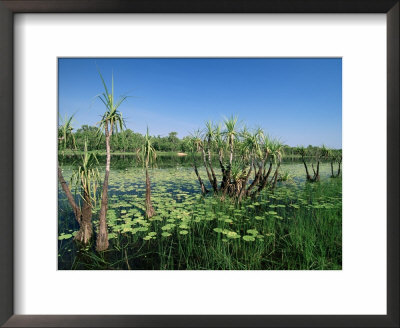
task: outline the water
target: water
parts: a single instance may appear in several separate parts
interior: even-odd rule
[[[157,166],[150,170],[151,188],[153,205],[160,219],[168,222],[184,216],[197,215],[193,207],[201,201],[201,190],[189,157],[167,156],[160,156],[157,161]],[[145,171],[135,156],[112,156],[109,183],[109,208],[107,216],[111,246],[125,230],[131,232],[132,221],[144,219],[145,175]],[[59,246],[59,269],[71,269],[76,261],[78,252],[72,236],[79,228],[65,195],[59,186],[59,211],[58,224]],[[281,190],[280,199],[286,201],[291,197],[295,198],[307,188],[304,165],[301,161],[288,159],[283,161],[280,172],[288,172],[291,178],[287,181],[278,183],[277,190]],[[74,157],[60,159],[65,180],[68,182],[72,173]],[[331,169],[329,163],[321,163],[320,168],[321,184],[330,182]],[[200,174],[208,189],[212,190],[204,168],[199,166]],[[97,202],[93,216],[94,224],[96,228],[99,206]],[[218,162],[213,165],[220,182],[221,178]],[[341,206],[341,194],[339,193],[334,201]],[[104,165],[99,165],[102,180],[104,176]],[[98,158],[100,163],[105,163],[105,156]],[[78,195],[75,200],[80,201]],[[197,164],[200,166],[200,159]]]

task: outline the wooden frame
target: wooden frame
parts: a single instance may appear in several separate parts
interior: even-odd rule
[[[399,17],[400,5],[398,0],[275,0],[267,1],[245,0],[204,0],[200,1],[176,0],[94,0],[90,1],[54,0],[23,1],[15,0],[0,0],[0,109],[1,113],[0,128],[0,148],[2,152],[0,159],[0,201],[1,207],[0,232],[0,323],[7,327],[129,327],[153,327],[164,326],[187,327],[211,326],[254,327],[378,327],[399,327],[399,171],[399,64]],[[14,315],[13,304],[13,175],[19,172],[14,172],[13,153],[13,26],[13,13],[132,13],[386,13],[387,17],[387,245],[387,315],[348,316],[332,315],[323,316],[319,315],[265,316],[260,315],[250,316],[201,316],[175,316],[100,316],[74,315],[46,316]]]

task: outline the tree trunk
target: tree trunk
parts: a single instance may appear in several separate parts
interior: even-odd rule
[[[319,169],[320,165],[320,161],[318,161],[317,164],[317,168],[316,172],[315,181],[319,181],[320,180]]]
[[[238,198],[238,203],[240,203],[244,194],[246,194],[246,186],[248,181],[253,168],[254,163],[254,159],[252,159],[248,174],[247,175],[241,187]]]
[[[339,176],[341,172],[341,161],[338,162],[338,168],[337,175],[339,178]]]
[[[268,170],[266,174],[263,176],[261,185],[258,188],[255,192],[253,192],[252,196],[253,198],[257,196],[266,186],[267,185],[269,176],[272,170],[272,162],[270,162],[270,165]]]
[[[230,169],[232,167],[233,155],[233,140],[230,140],[230,163],[229,161],[230,165]]]
[[[331,176],[332,178],[335,177],[333,169],[333,162],[332,161],[330,162],[331,168]]]
[[[224,201],[226,196],[226,194],[229,188],[230,182],[230,174],[231,170],[230,165],[227,170],[225,172],[225,179],[224,186],[222,190],[221,202],[222,201]]]
[[[269,153],[270,152],[266,151],[265,156],[262,160],[258,171],[255,176],[255,178],[249,187],[246,192],[246,195],[249,195],[250,191],[259,183],[260,179],[263,174],[265,175],[265,163],[268,159]]]
[[[76,220],[80,225],[81,221],[82,213],[80,208],[79,207],[76,203],[72,194],[64,178],[63,177],[62,172],[60,166],[58,166],[58,178],[62,188],[67,197],[68,200],[74,212]]]
[[[306,172],[306,177],[308,181],[311,180],[311,177],[309,173],[307,165],[304,159],[304,157],[302,157],[302,159]]]
[[[89,196],[85,191],[84,193],[84,199],[82,209],[82,217],[80,225],[80,228],[75,237],[75,241],[76,240],[86,245],[90,240],[92,236],[93,232],[92,221],[92,211],[91,200]]]
[[[212,184],[214,191],[214,192],[218,192],[218,184],[216,176],[212,166],[212,162],[210,146],[210,142],[209,141],[208,150],[208,160],[212,176],[213,180]]]
[[[150,180],[148,172],[148,164],[146,161],[146,217],[149,218],[153,217],[155,215],[155,211],[152,205],[151,198],[151,189]]]
[[[199,181],[202,193],[204,195],[209,192],[204,185],[204,184],[199,174],[197,167],[197,166],[194,162],[194,170],[198,179],[198,181]]]
[[[108,121],[106,121],[105,124],[106,151],[106,162],[105,175],[102,194],[100,211],[99,218],[99,232],[97,238],[96,247],[97,251],[103,251],[107,249],[109,245],[108,236],[108,231],[107,226],[106,217],[108,206],[108,184],[110,169],[110,134],[108,130]],[[111,133],[112,131],[112,125],[111,127]]]
[[[223,190],[225,185],[226,174],[225,173],[226,171],[224,166],[223,164],[222,153],[220,150],[219,157],[219,162],[222,174],[222,178],[220,188],[219,186],[219,190]]]
[[[272,190],[275,189],[277,182],[278,178],[278,174],[281,163],[282,162],[279,162],[274,175],[274,180],[272,186]]]
[[[200,149],[202,150],[203,160],[204,165],[206,169],[207,175],[210,183],[213,187],[214,189],[213,181],[212,177],[209,171],[207,163],[205,151],[203,147]]]

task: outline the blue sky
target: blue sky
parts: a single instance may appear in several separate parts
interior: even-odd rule
[[[178,131],[178,137],[186,136],[195,129],[202,128],[207,120],[222,122],[223,118],[235,115],[250,128],[261,127],[269,134],[292,146],[301,145],[325,145],[335,148],[341,148],[342,140],[342,59],[332,58],[316,59],[230,58],[222,59],[180,58],[172,59],[150,58],[143,59],[117,58],[90,59],[70,58],[59,58],[59,117],[75,114],[73,124],[75,129],[84,124],[95,125],[105,110],[104,105],[95,96],[104,91],[98,72],[100,70],[107,84],[111,85],[111,75],[114,74],[115,96],[126,95],[130,96],[119,108],[126,120],[126,126],[136,132],[144,133],[148,124],[151,135],[167,136],[170,131]]]

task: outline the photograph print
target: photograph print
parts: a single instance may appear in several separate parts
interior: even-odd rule
[[[342,270],[342,58],[58,58],[58,69],[58,263],[58,270]]]

